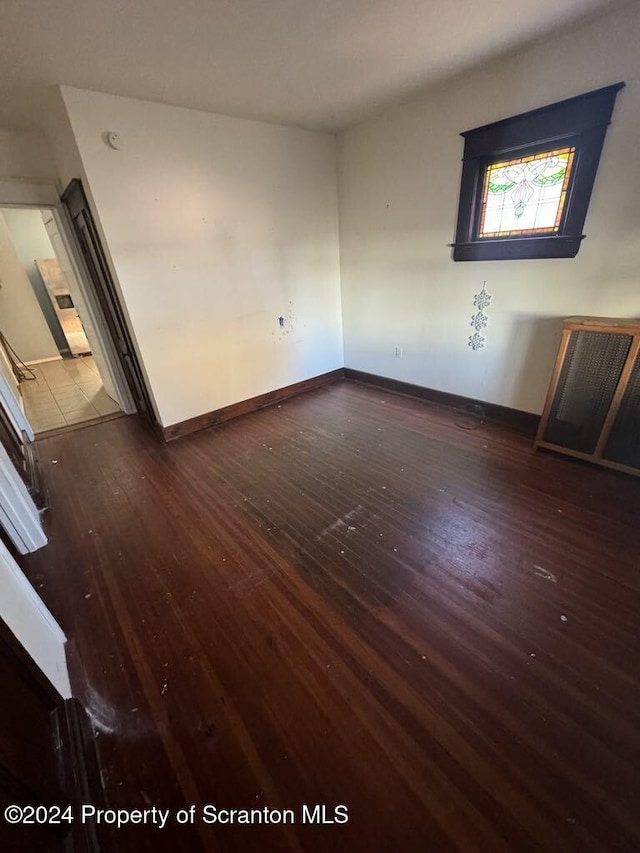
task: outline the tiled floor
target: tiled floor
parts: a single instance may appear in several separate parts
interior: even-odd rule
[[[93,357],[86,356],[32,364],[31,369],[35,372],[36,379],[22,382],[20,386],[24,402],[26,414],[36,434],[37,433],[111,416],[120,411],[120,407],[105,391]]]

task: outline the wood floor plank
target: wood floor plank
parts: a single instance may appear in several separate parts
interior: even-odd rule
[[[106,795],[115,808],[215,803],[221,807],[295,809],[296,825],[131,827],[118,833],[121,850],[358,851],[636,851],[640,846],[639,545],[640,483],[630,477],[532,449],[530,438],[496,425],[479,424],[447,408],[344,381],[167,445],[158,444],[135,418],[123,418],[40,441],[43,473],[49,490],[48,548],[23,560],[24,569],[68,634],[74,688],[93,716]],[[301,804],[347,805],[350,821],[343,825],[301,825]]]

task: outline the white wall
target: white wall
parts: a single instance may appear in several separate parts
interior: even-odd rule
[[[0,329],[20,358],[25,362],[58,357],[59,353],[24,268],[14,248],[4,216],[0,212]]]
[[[163,425],[168,425],[340,367],[343,363],[339,269],[335,141],[331,136],[62,87],[62,91],[80,158]],[[103,137],[108,130],[119,130],[125,146],[120,152],[108,148]],[[287,319],[282,330],[278,323],[279,315]]]
[[[41,669],[64,698],[71,697],[71,692],[65,653],[66,638],[48,610],[31,586],[4,544],[0,540],[0,588],[2,592],[0,599],[0,616]]]
[[[36,209],[4,208],[2,213],[11,235],[16,252],[21,261],[26,265],[33,264],[34,259],[49,258],[55,257],[54,250],[45,228],[40,210]]]
[[[640,316],[640,55],[640,8],[636,5],[615,15],[492,64],[442,86],[421,99],[392,110],[345,133],[339,141],[340,236],[345,362],[349,367],[529,411],[540,412],[557,347],[561,317],[574,314]],[[585,225],[586,238],[576,259],[453,263],[448,246],[454,239],[463,146],[459,132],[622,80],[628,83],[617,99]],[[473,353],[467,345],[473,297],[485,281],[493,297],[486,349]],[[394,359],[394,346],[403,346],[404,359]]]
[[[48,146],[44,138],[41,134],[33,132],[17,132],[0,128],[0,179],[35,180],[55,180],[57,176],[55,164]]]
[[[68,351],[68,345],[46,286],[35,264],[35,260],[54,258],[56,254],[48,235],[44,224],[41,211],[37,209],[4,208],[1,211],[10,234],[14,248],[28,278],[48,327],[54,339],[58,351]]]

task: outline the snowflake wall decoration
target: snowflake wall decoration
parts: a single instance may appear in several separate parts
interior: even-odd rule
[[[476,307],[482,311],[491,305],[492,295],[487,292],[486,287],[486,281],[484,281],[481,291],[474,296],[474,307]]]
[[[481,311],[472,316],[470,325],[477,331],[479,332],[486,328],[488,324],[488,316]]]
[[[474,351],[483,348],[485,345],[486,338],[482,335],[477,332],[470,336],[468,346]]]
[[[474,334],[469,336],[468,345],[473,351],[477,351],[485,346],[486,340],[485,336],[481,333],[488,325],[489,318],[484,309],[490,306],[493,296],[486,291],[486,280],[480,292],[474,295],[474,307],[478,309],[476,313],[472,315],[470,325],[474,330]]]

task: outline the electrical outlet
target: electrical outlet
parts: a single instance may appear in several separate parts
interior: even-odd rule
[[[396,346],[395,349],[394,353],[394,357],[397,359],[402,359],[403,357],[403,347],[399,346]]]

